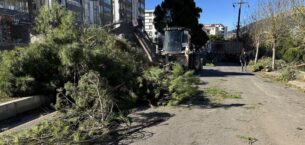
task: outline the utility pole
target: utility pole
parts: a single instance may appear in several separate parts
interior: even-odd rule
[[[233,3],[233,7],[236,8],[234,7],[238,5],[239,6],[238,17],[237,30],[236,29],[237,40],[241,39],[240,38],[240,22],[242,7],[242,5],[247,4],[248,4],[248,2],[244,2],[243,0],[238,1],[240,2]]]

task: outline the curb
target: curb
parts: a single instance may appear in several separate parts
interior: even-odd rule
[[[0,104],[0,121],[5,120],[9,118],[14,117],[25,112],[33,110],[38,108],[51,102],[51,98],[50,97],[40,96],[29,96],[31,97],[27,97],[3,103]]]

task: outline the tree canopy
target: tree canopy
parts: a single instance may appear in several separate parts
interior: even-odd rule
[[[199,23],[198,19],[200,18],[200,14],[203,10],[195,5],[197,4],[192,0],[164,0],[161,4],[156,7],[155,10],[154,14],[155,14],[154,24],[157,31],[163,33],[166,26],[172,27],[176,26],[183,27],[191,29],[192,39],[192,43],[193,43],[198,46],[203,46],[207,41],[209,39],[207,35],[202,29],[203,25]],[[170,11],[171,15],[171,21],[167,23],[166,19],[168,11]]]

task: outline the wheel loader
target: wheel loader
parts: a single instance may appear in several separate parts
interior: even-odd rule
[[[194,45],[191,43],[191,39],[190,30],[186,28],[180,27],[169,27],[164,29],[165,33],[164,34],[163,43],[163,47],[161,51],[161,55],[164,60],[164,61],[166,68],[170,68],[172,64],[177,63],[181,65],[185,68],[188,69],[192,69],[196,71],[200,71],[202,67],[200,50],[196,50]]]

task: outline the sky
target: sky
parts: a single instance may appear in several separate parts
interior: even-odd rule
[[[233,3],[240,1],[238,0],[195,0],[198,7],[202,8],[203,12],[201,13],[200,22],[200,23],[205,24],[210,24],[219,23],[223,24],[228,27],[229,30],[232,30],[236,28],[237,23],[238,11],[238,7],[233,8]],[[253,9],[256,6],[257,0],[243,0],[249,3],[243,6],[241,18],[242,23],[246,23],[246,19]],[[164,0],[145,0],[146,9],[153,9]]]

